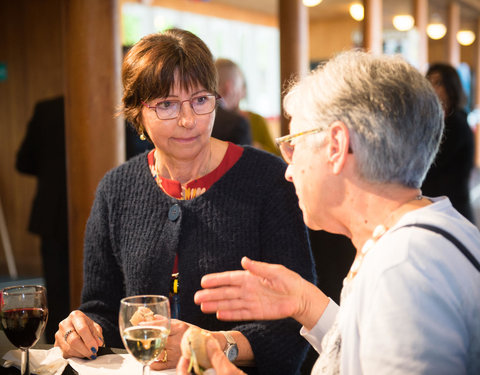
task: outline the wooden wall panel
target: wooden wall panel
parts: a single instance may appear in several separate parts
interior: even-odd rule
[[[331,58],[337,53],[354,47],[353,36],[355,32],[361,32],[362,28],[362,23],[354,20],[349,16],[347,14],[345,17],[341,17],[328,20],[323,20],[310,22],[310,33],[309,37],[310,53],[310,61],[319,61]]]
[[[448,59],[447,46],[447,42],[445,38],[439,40],[433,40],[429,39],[429,63],[440,62],[449,63]],[[460,61],[468,64],[471,69],[475,69],[475,55],[477,46],[475,42],[472,46],[460,46]]]
[[[30,208],[36,184],[35,178],[22,175],[15,170],[16,153],[25,133],[27,123],[33,111],[35,103],[41,99],[54,96],[63,92],[63,71],[61,47],[61,0],[46,0],[40,1],[18,0],[14,2],[9,0],[0,0],[0,62],[7,64],[7,80],[0,82],[0,198],[2,202],[6,221],[19,275],[28,277],[41,275],[41,263],[38,238],[27,231]],[[3,247],[0,247],[0,276],[8,275]]]
[[[64,48],[65,52],[66,88],[65,98],[66,120],[66,142],[67,176],[69,202],[70,292],[70,300],[72,308],[78,307],[83,283],[83,244],[85,227],[94,198],[95,191],[100,180],[108,170],[124,162],[125,158],[124,121],[114,115],[121,101],[120,76],[121,47],[120,45],[117,0],[70,0],[65,5],[65,37]]]
[[[429,63],[438,62],[448,62],[446,39],[444,38],[440,40],[433,40],[429,38],[428,42],[429,50]]]
[[[474,70],[476,67],[475,62],[476,64],[476,57],[475,57],[477,46],[475,43],[469,46],[461,46],[460,49],[460,62],[462,63],[466,63],[469,65],[470,69]]]

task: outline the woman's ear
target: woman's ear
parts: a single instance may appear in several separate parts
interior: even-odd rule
[[[328,161],[332,166],[332,172],[335,174],[339,174],[342,170],[346,161],[349,151],[349,146],[350,142],[349,137],[349,131],[347,127],[343,122],[339,121],[334,121],[330,126],[328,130],[328,134],[327,138],[328,144],[327,149],[328,157]]]

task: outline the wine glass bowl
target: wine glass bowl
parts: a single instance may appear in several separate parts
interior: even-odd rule
[[[45,287],[38,285],[24,285],[4,288],[1,292],[1,304],[0,308],[1,316],[1,324],[5,334],[12,344],[22,350],[22,354],[21,375],[29,375],[29,362],[28,349],[35,345],[40,338],[44,330],[48,318],[47,297]]]
[[[120,303],[119,320],[119,328],[123,343],[128,352],[139,362],[143,365],[143,375],[149,374],[149,366],[153,361],[159,357],[166,345],[170,329],[170,307],[168,297],[157,295],[140,295],[123,298]]]

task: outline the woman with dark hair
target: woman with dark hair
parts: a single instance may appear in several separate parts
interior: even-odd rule
[[[446,195],[458,211],[470,221],[474,222],[473,210],[470,203],[469,186],[469,180],[474,164],[474,140],[473,133],[467,121],[467,115],[463,108],[466,103],[466,97],[458,74],[454,67],[441,63],[437,63],[430,66],[427,76],[442,104],[445,114],[445,124],[443,136],[439,151],[422,185],[422,191],[425,195],[432,196]]]
[[[241,258],[246,255],[259,260],[282,263],[314,282],[314,267],[306,229],[294,190],[284,179],[286,165],[280,158],[248,146],[243,147],[211,137],[219,96],[217,90],[217,74],[212,55],[205,43],[192,33],[177,28],[144,37],[125,56],[122,68],[123,96],[123,112],[127,121],[133,124],[142,139],[149,139],[155,148],[133,158],[107,173],[100,183],[86,228],[84,255],[84,281],[81,306],[60,323],[55,342],[65,356],[95,358],[97,349],[103,342],[109,347],[123,347],[118,328],[119,301],[125,296],[151,294],[170,295],[172,275],[178,275],[178,305],[173,308],[179,315],[173,320],[166,348],[152,367],[157,370],[175,367],[180,356],[180,338],[191,324],[210,331],[231,360],[251,374],[297,374],[308,349],[307,344],[298,336],[299,324],[289,318],[279,321],[224,322],[211,315],[205,315],[194,302],[193,295],[200,287],[201,276],[208,273],[239,269]]]

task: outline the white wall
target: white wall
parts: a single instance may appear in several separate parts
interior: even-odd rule
[[[122,45],[130,45],[139,40],[142,36],[171,27],[179,27],[193,32],[207,44],[215,58],[221,57],[233,60],[240,66],[246,78],[247,84],[247,97],[241,105],[244,109],[248,109],[258,113],[265,117],[278,117],[280,113],[280,95],[279,32],[278,28],[202,15],[165,8],[131,3],[125,3],[122,8]]]

